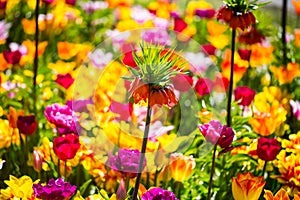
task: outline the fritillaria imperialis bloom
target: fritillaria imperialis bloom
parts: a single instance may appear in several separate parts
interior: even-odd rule
[[[172,153],[170,157],[170,165],[169,163],[170,176],[176,181],[182,182],[188,178],[191,174],[196,165],[195,159],[191,156],[184,156],[183,154],[179,153]]]
[[[112,155],[108,157],[107,165],[114,170],[122,173],[130,178],[134,178],[135,177],[137,172],[138,172],[138,168],[141,154],[139,150],[127,149],[119,149],[117,155],[112,156]],[[146,165],[146,159],[144,159],[143,165],[143,169]]]
[[[228,7],[227,6],[223,6],[218,10],[217,14],[217,18],[218,20],[222,20],[227,23],[229,24],[229,25],[232,29],[236,29],[239,28],[243,30],[247,28],[251,25],[256,23],[256,21],[255,17],[252,12],[248,11],[240,12],[236,12]]]
[[[142,200],[159,200],[157,199],[162,200],[178,200],[174,194],[175,193],[171,193],[173,192],[166,190],[161,189],[163,188],[153,188],[143,194],[142,196]]]
[[[37,128],[38,123],[36,122],[35,117],[34,115],[29,115],[27,116],[19,116],[17,122],[17,126],[18,128],[20,133],[22,133],[26,135],[30,135],[34,134]]]
[[[58,127],[63,128],[74,128],[75,130],[75,124],[74,122],[75,114],[70,107],[66,105],[61,105],[56,103],[46,107],[44,114],[49,122],[54,124]]]
[[[53,143],[53,148],[55,153],[60,160],[67,161],[65,160],[70,159],[74,158],[77,152],[80,147],[79,137],[76,135],[72,134],[69,134],[65,135],[54,138]]]
[[[267,161],[271,161],[275,159],[281,148],[278,141],[274,138],[259,138],[258,141],[257,150],[257,154],[260,159]]]
[[[238,174],[237,178],[233,177],[232,180],[232,190],[233,196],[235,200],[258,200],[261,193],[266,182],[263,182],[263,177],[257,177],[253,176],[250,172],[248,172],[244,174],[238,173]]]
[[[72,185],[68,182],[63,182],[65,181],[61,178],[59,178],[56,180],[52,179],[50,179],[47,185],[43,186],[40,184],[34,184],[33,187],[34,192],[36,196],[37,197],[44,200],[69,200],[74,194],[76,190],[76,186]]]
[[[141,51],[142,55],[137,52],[133,51],[132,55],[134,62],[138,67],[138,69],[134,68],[130,66],[131,62],[128,63],[128,67],[130,71],[134,76],[133,81],[129,90],[130,95],[129,99],[130,99],[135,103],[144,102],[144,103],[148,102],[151,107],[155,105],[165,105],[169,107],[172,107],[177,104],[178,100],[174,92],[172,87],[170,86],[171,78],[181,73],[182,69],[181,67],[186,63],[173,51],[175,50],[165,49],[158,44],[147,43],[145,42],[140,44]]]
[[[210,122],[203,125],[200,125],[198,126],[202,134],[206,139],[206,141],[215,145],[218,145],[225,150],[233,148],[230,146],[233,141],[234,135],[234,133],[231,127],[228,127],[225,125],[222,126],[221,122],[220,122],[216,120],[211,120]]]
[[[249,106],[253,100],[255,95],[255,91],[246,86],[240,86],[236,88],[234,92],[235,100],[238,101],[239,105],[245,106]]]

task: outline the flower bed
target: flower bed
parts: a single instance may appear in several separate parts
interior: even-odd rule
[[[209,1],[174,2],[166,0],[141,1],[123,0],[89,1],[83,0],[0,0],[0,121],[0,199],[41,199],[45,200],[118,199],[166,200],[187,199],[233,199],[237,200],[278,199],[300,199],[299,157],[300,125],[300,92],[299,88],[300,32],[297,28],[300,3],[296,0],[284,1],[280,8],[281,22],[272,19],[273,14],[278,19],[277,13],[268,13],[264,1],[225,0],[220,7],[213,6]],[[286,7],[292,3],[296,11]],[[293,21],[295,14],[297,21]]]

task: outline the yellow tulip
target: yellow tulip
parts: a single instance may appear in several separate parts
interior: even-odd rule
[[[268,190],[265,190],[264,198],[267,200],[290,200],[289,196],[287,192],[287,191],[282,188],[275,194],[277,195],[273,196],[272,192]]]
[[[196,165],[195,159],[191,156],[184,156],[183,154],[179,153],[172,153],[170,157],[170,166],[169,164],[170,173],[171,177],[176,181],[182,182],[188,178],[191,174]]]
[[[232,179],[232,190],[233,196],[235,200],[258,200],[261,193],[266,182],[263,182],[263,177],[257,177],[253,176],[250,172],[248,172],[244,174],[239,173],[236,179],[234,176]]]

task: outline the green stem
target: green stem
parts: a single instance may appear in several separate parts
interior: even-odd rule
[[[58,159],[58,168],[57,166],[58,173],[58,177],[61,177],[60,168],[60,159]]]
[[[35,49],[34,62],[33,73],[34,71],[33,82],[33,91],[34,109],[34,113],[37,114],[37,110],[36,105],[37,99],[36,88],[37,80],[38,62],[38,52],[39,34],[39,27],[38,23],[39,11],[39,0],[36,0],[35,17],[35,26],[36,24],[35,33]]]
[[[67,181],[67,159],[64,164],[64,173],[65,181]]]
[[[142,173],[146,150],[148,138],[150,126],[151,119],[151,115],[150,98],[152,87],[151,83],[150,85],[149,83],[148,100],[147,110],[146,123],[144,133],[140,157],[140,159],[137,176],[136,179],[134,190],[132,197],[133,200],[137,200],[137,198],[140,182]]]
[[[215,164],[215,159],[216,155],[217,145],[215,145],[214,148],[213,152],[212,165],[210,175],[209,185],[207,199],[208,200],[212,199],[211,198],[211,194],[212,184],[214,172]]]
[[[230,75],[229,90],[228,94],[227,111],[227,126],[230,127],[231,125],[231,106],[232,96],[233,88],[234,70],[234,62],[235,44],[236,30],[234,29],[232,29],[232,34],[231,55],[231,64]]]
[[[287,65],[287,53],[286,36],[286,29],[287,13],[287,0],[283,0],[282,11],[282,39],[281,37],[283,48],[283,64],[286,65]]]

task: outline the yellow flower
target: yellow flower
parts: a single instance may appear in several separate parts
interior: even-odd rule
[[[275,178],[280,183],[284,185],[286,189],[290,196],[292,196],[298,193],[299,192],[300,184],[300,176],[299,172],[300,166],[300,154],[295,154],[293,153],[289,155],[286,154],[286,151],[282,150],[277,156],[277,160],[273,160],[274,166],[276,166],[277,167],[280,174],[281,175],[271,175],[271,178]]]
[[[0,190],[0,195],[1,199],[16,199],[29,200],[34,199],[34,192],[32,188],[33,184],[38,183],[39,180],[33,182],[31,178],[27,176],[23,176],[19,178],[13,177],[15,176],[10,175],[9,180],[5,180],[4,182],[8,185],[8,188]]]
[[[287,152],[300,153],[300,132],[299,130],[297,134],[293,134],[289,135],[289,140],[285,139],[279,140],[281,142],[282,148],[285,148]]]
[[[177,35],[178,40],[184,42],[188,42],[186,41],[190,40],[191,37],[196,34],[197,30],[195,26],[189,25],[184,29],[184,30]]]
[[[228,28],[227,26],[218,22],[212,21],[208,21],[207,24],[207,28],[209,35],[214,36],[222,35]]]
[[[288,195],[287,191],[282,188],[275,194],[277,195],[273,196],[272,192],[268,190],[265,190],[264,198],[267,200],[290,200],[290,199]]]
[[[23,56],[22,57],[20,61],[20,65],[25,65],[27,63],[33,63],[34,58],[35,54],[35,42],[30,40],[26,40],[22,43],[27,49],[27,54]],[[43,41],[38,44],[38,57],[42,56],[43,52],[44,54],[45,49],[48,44],[48,42],[47,41]]]
[[[168,2],[164,1],[151,1],[148,6],[148,10],[155,13],[157,17],[168,19],[170,19],[170,13],[176,11],[178,8],[178,6],[174,3],[169,4]]]
[[[120,6],[130,6],[133,2],[133,0],[106,0],[106,1],[109,5],[110,8],[114,8]]]
[[[279,87],[265,87],[262,92],[255,95],[254,102],[254,116],[249,122],[255,132],[260,134],[263,136],[267,136],[272,134],[281,127],[285,121],[289,108],[289,98],[286,91],[282,92]]]
[[[0,149],[5,148],[7,148],[11,146],[11,144],[14,144],[18,146],[20,145],[20,138],[18,129],[16,128],[11,127],[11,126],[8,120],[0,119]]]
[[[35,30],[36,26],[35,23],[35,19],[30,20],[26,18],[24,18],[21,20],[22,26],[23,28],[25,33],[29,35],[31,35],[35,34]],[[46,29],[46,25],[45,20],[39,20],[39,29],[40,31],[44,31]]]
[[[218,49],[222,49],[228,45],[230,41],[228,36],[223,34],[219,35],[209,35],[207,36],[207,40],[215,47]]]
[[[250,172],[248,172],[244,174],[238,173],[238,174],[237,178],[233,177],[232,180],[232,190],[233,196],[235,200],[258,200],[261,193],[266,182],[263,182],[263,177],[257,177],[253,176]]]
[[[252,67],[255,67],[269,64],[272,62],[273,54],[274,47],[270,45],[269,46],[260,44],[261,43],[256,43],[258,44],[251,45],[251,53],[250,62]]]
[[[73,57],[78,53],[79,49],[77,45],[77,44],[66,42],[58,42],[57,45],[58,52],[58,56],[62,59],[67,60]]]
[[[268,136],[274,133],[280,126],[280,125],[284,123],[286,119],[287,111],[281,106],[277,103],[273,103],[271,107],[266,105],[266,108],[268,108],[267,112],[254,111],[254,115],[252,119],[249,120],[249,124],[253,127],[254,132],[258,133],[263,136]]]
[[[196,10],[199,9],[211,9],[213,8],[211,4],[207,2],[203,1],[189,1],[189,2],[186,8],[186,14],[189,15],[194,15]]]
[[[271,66],[270,69],[274,74],[275,78],[277,79],[280,84],[284,84],[291,83],[296,77],[300,76],[300,74],[299,65],[296,63],[288,63],[287,66],[283,66],[279,67]]]
[[[49,63],[48,66],[49,68],[54,70],[57,74],[64,74],[71,73],[76,66],[76,63],[74,62],[66,62],[59,60],[55,63]]]
[[[172,153],[170,157],[169,166],[170,172],[170,176],[176,181],[182,182],[188,178],[191,174],[196,165],[195,159],[191,156],[184,156],[183,154],[179,153]]]

